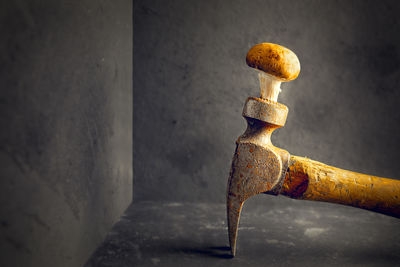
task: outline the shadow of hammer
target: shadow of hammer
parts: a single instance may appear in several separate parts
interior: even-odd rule
[[[239,220],[242,207],[245,200],[260,193],[276,195],[280,194],[295,199],[321,201],[341,204],[369,210],[400,218],[400,181],[372,176],[344,170],[326,165],[306,158],[291,155],[285,150],[275,147],[271,142],[271,134],[275,129],[284,126],[288,111],[286,106],[277,102],[281,82],[293,80],[297,77],[300,71],[300,64],[296,55],[287,48],[272,43],[261,43],[251,48],[248,53],[246,59],[247,64],[259,71],[259,75],[261,94],[260,98],[248,97],[243,110],[243,115],[247,122],[247,129],[238,139],[235,153],[233,158],[227,190],[227,213],[229,241],[233,257],[236,252],[236,244]]]

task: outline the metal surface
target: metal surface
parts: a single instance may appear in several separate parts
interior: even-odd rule
[[[252,97],[249,97],[247,100],[243,109],[243,116],[246,117],[255,119],[281,127],[285,125],[286,120],[288,112],[288,108],[284,105],[279,103],[264,99]]]
[[[268,192],[278,192],[285,176],[289,161],[289,153],[286,151],[273,146],[271,142],[271,135],[274,130],[284,125],[288,108],[284,105],[267,101],[257,98],[249,98],[246,103],[243,112],[248,124],[246,131],[237,141],[237,147],[233,158],[227,194],[227,208],[229,239],[232,255],[235,255],[236,247],[237,232],[242,206],[245,200],[257,194]],[[263,112],[263,107],[266,112]]]

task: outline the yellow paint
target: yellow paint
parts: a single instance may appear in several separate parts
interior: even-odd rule
[[[285,179],[281,193],[290,197],[300,199],[321,201],[349,205],[382,213],[396,217],[400,217],[400,181],[391,179],[377,177],[358,173],[344,170],[326,165],[303,157],[291,156],[291,165]]]

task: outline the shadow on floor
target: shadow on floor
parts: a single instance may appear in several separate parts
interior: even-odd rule
[[[217,247],[197,248],[186,248],[178,249],[179,252],[188,253],[186,254],[202,255],[212,257],[220,258],[229,259],[233,258],[231,254],[230,249],[228,246],[217,246]]]

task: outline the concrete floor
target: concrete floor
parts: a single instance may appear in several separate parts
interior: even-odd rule
[[[228,245],[226,217],[224,204],[199,203],[195,204],[176,203],[141,202],[132,204],[120,221],[114,227],[104,242],[87,262],[86,267],[121,266],[273,266],[400,266],[400,220],[391,217],[349,207],[324,203],[301,201],[264,195],[260,195],[246,202],[242,214],[239,231],[237,257],[231,258]]]

